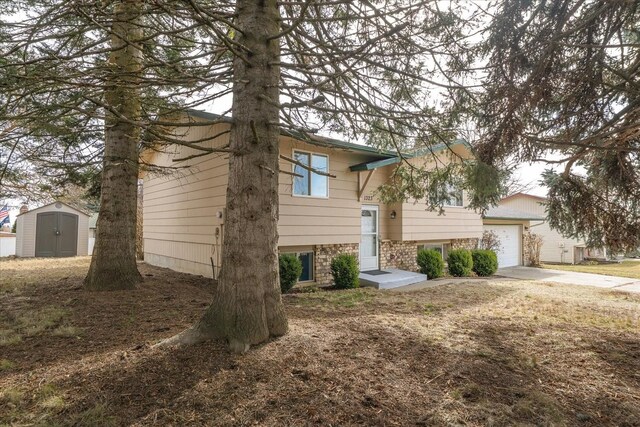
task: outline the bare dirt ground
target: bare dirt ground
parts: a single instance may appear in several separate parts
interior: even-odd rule
[[[80,284],[88,266],[88,259],[0,261],[0,425],[188,425],[343,426],[354,425],[415,426],[447,425],[486,426],[529,425],[640,426],[640,296],[594,288],[534,282],[472,282],[403,293],[363,290],[298,293],[284,296],[290,319],[290,334],[241,355],[230,354],[221,343],[209,343],[181,349],[151,349],[149,345],[182,330],[196,320],[210,301],[213,284],[206,279],[140,265],[145,281],[136,291],[101,293],[83,291]]]

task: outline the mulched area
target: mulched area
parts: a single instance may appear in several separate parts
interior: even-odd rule
[[[14,330],[22,339],[0,345],[0,425],[189,425],[344,426],[519,425],[640,426],[640,296],[600,289],[528,282],[463,283],[404,293],[367,290],[300,292],[283,296],[291,324],[288,335],[252,349],[245,355],[230,354],[222,343],[207,343],[189,347],[154,349],[151,345],[186,328],[199,318],[212,298],[213,281],[140,264],[145,281],[134,291],[104,293],[83,291],[81,283],[89,261],[73,265],[63,274],[55,271],[18,273],[14,265],[0,260],[0,331]],[[50,313],[53,306],[60,314],[45,330],[29,333],[25,326],[24,313]]]

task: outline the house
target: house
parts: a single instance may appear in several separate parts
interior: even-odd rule
[[[529,228],[530,231],[541,236],[543,240],[540,255],[540,262],[561,263],[578,263],[587,258],[599,258],[605,255],[599,250],[588,248],[583,240],[565,237],[559,232],[551,228],[546,218],[545,204],[546,198],[523,193],[516,193],[501,200],[499,204],[499,209],[507,209],[522,212],[526,212],[531,215],[541,217],[541,219],[536,221],[531,221]]]
[[[451,248],[475,248],[483,230],[483,221],[478,213],[465,208],[465,195],[461,192],[452,192],[450,205],[445,207],[443,216],[426,210],[424,203],[404,203],[384,204],[377,198],[376,189],[387,181],[401,160],[393,153],[382,152],[371,147],[317,136],[308,141],[291,132],[281,131],[279,152],[284,156],[328,173],[334,177],[312,173],[282,158],[279,169],[290,173],[279,173],[279,252],[297,254],[304,264],[300,281],[331,284],[330,261],[338,253],[351,253],[357,256],[362,271],[391,268],[417,271],[416,258],[418,248],[434,248],[444,253]],[[224,237],[225,197],[227,186],[228,160],[224,154],[209,154],[203,157],[189,158],[200,152],[179,144],[158,152],[145,152],[145,160],[152,165],[179,168],[172,172],[146,173],[143,178],[143,214],[144,258],[147,263],[184,272],[208,276],[216,275],[220,267],[221,243]],[[176,137],[188,141],[198,141],[216,136],[208,145],[223,148],[228,142],[229,123],[206,124],[221,118],[205,112],[190,111],[188,119],[174,131]],[[433,148],[439,160],[448,162],[471,158],[470,148],[464,140]],[[434,162],[430,155],[412,157],[411,162]]]
[[[22,209],[16,220],[16,256],[21,257],[55,257],[86,256],[88,252],[88,214],[62,202],[57,201],[32,210]]]

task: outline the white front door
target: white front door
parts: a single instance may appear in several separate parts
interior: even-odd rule
[[[363,205],[361,211],[361,230],[360,253],[360,270],[363,271],[374,270],[378,269],[379,264],[378,262],[379,252],[378,241],[378,206],[373,206]]]

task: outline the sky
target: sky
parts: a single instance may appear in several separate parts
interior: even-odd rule
[[[547,193],[547,188],[541,185],[540,184],[541,175],[545,170],[554,167],[543,162],[537,162],[530,164],[522,164],[516,169],[515,176],[521,184],[527,184],[531,183],[532,187],[527,193],[542,197],[546,197]]]
[[[539,181],[544,170],[556,165],[550,165],[543,162],[537,162],[530,164],[521,164],[516,170],[514,177],[519,180],[522,184],[530,186],[529,193],[540,196],[546,196],[546,188],[540,185]],[[228,99],[220,98],[216,100],[216,105],[203,105],[200,109],[216,113],[220,113],[227,110],[230,106],[232,98],[228,97]],[[11,221],[13,222],[16,216],[19,212],[19,201],[15,200],[8,200],[7,202],[14,208],[10,211]],[[323,133],[326,136],[340,138],[340,135],[335,135]],[[30,206],[31,209],[37,206]],[[359,141],[351,141],[356,143]],[[0,208],[3,206],[0,203]]]

